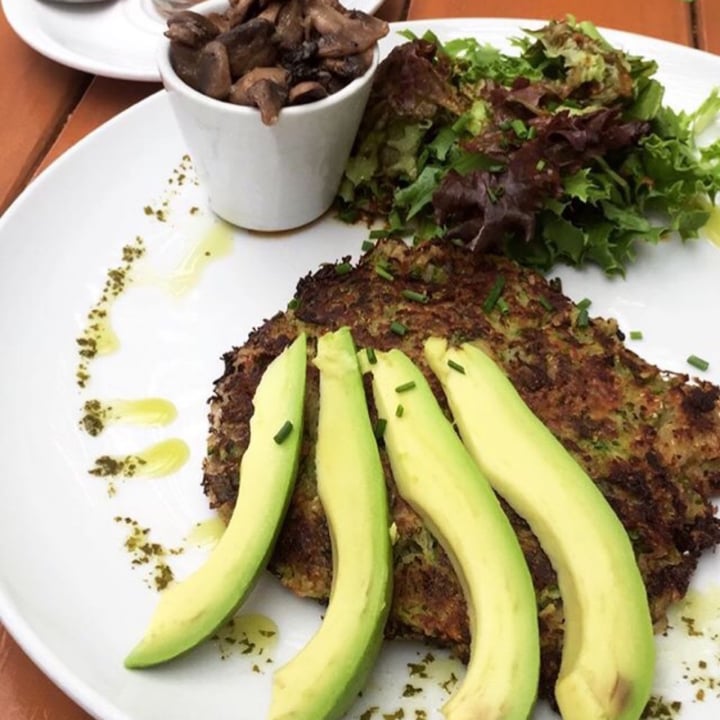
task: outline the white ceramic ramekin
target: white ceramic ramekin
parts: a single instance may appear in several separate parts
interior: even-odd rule
[[[164,38],[158,53],[159,71],[201,182],[206,186],[212,210],[223,219],[239,227],[261,231],[284,231],[304,225],[318,218],[329,209],[339,186],[367,101],[379,57],[376,47],[371,68],[362,76],[327,98],[307,104],[282,108],[276,125],[263,125],[259,110],[210,98],[188,86],[173,70],[169,57],[170,42]],[[195,7],[196,12],[224,11],[228,0],[211,0]]]

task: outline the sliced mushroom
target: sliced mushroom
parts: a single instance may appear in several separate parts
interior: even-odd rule
[[[340,58],[324,58],[320,66],[326,69],[335,76],[349,80],[362,76],[371,67],[374,52],[373,48],[370,48],[363,53],[355,55],[351,55]]]
[[[256,0],[230,0],[230,6],[226,13],[230,28],[241,23],[245,20],[255,1]]]
[[[312,5],[328,7],[342,13],[346,13],[349,11],[337,0],[305,0],[305,4],[308,6],[312,6]]]
[[[366,72],[372,63],[373,49],[377,41],[389,31],[388,23],[361,12],[346,10],[339,0],[229,0],[229,7],[223,12],[214,12],[204,16],[192,11],[179,12],[169,20],[166,34],[171,40],[170,59],[178,75],[192,87],[214,98],[260,107],[263,122],[271,124],[277,121],[281,106],[288,102],[295,104],[312,102],[335,92]]]
[[[212,12],[208,13],[207,17],[218,29],[218,33],[222,33],[227,31],[230,29],[231,25],[229,21],[227,13]]]
[[[371,47],[390,30],[387,23],[379,19],[359,11],[353,11],[346,14],[316,0],[307,10],[308,15],[313,27],[321,36],[318,42],[318,53],[320,57],[328,57],[335,58],[362,53]]]
[[[172,42],[169,51],[171,65],[180,79],[194,89],[199,91],[199,83],[198,79],[199,69],[199,56],[202,49],[196,49],[177,42]]]
[[[175,13],[167,21],[168,28],[165,34],[172,42],[195,48],[199,48],[216,37],[220,31],[214,22],[209,18],[194,11],[187,10]]]
[[[277,122],[281,109],[286,103],[288,96],[288,73],[281,68],[273,67],[254,68],[233,85],[228,99],[235,104],[259,107],[262,122],[267,125],[271,125]]]
[[[227,47],[231,71],[233,78],[237,79],[254,68],[274,65],[278,57],[278,49],[272,40],[274,33],[274,24],[266,19],[254,18],[232,28],[228,31],[219,35],[217,39]]]
[[[281,1],[277,0],[268,4],[257,16],[258,18],[262,18],[276,24],[277,18],[282,5]]]
[[[300,46],[306,39],[306,29],[304,19],[304,4],[303,0],[288,0],[281,7],[276,19],[276,32],[279,46],[283,49],[289,50]]]
[[[312,81],[305,81],[297,84],[290,88],[288,96],[288,104],[293,105],[304,104],[316,101],[324,98],[328,96],[328,91],[323,85],[318,82]]]
[[[230,70],[230,65],[226,45],[216,40],[207,44],[200,53],[198,67],[198,89],[208,96],[221,100],[227,98],[230,92],[232,81]]]

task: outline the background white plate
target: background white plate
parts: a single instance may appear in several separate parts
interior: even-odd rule
[[[177,172],[186,149],[162,92],[131,109],[88,137],[36,180],[0,220],[0,473],[0,618],[17,640],[53,680],[98,718],[136,720],[259,719],[269,704],[270,669],[290,657],[318,625],[320,608],[292,597],[266,576],[244,609],[268,614],[279,626],[279,645],[269,653],[274,662],[253,673],[258,657],[234,655],[222,662],[212,641],[157,671],[129,672],[122,667],[123,657],[139,637],[157,599],[145,583],[146,568],[133,566],[123,544],[127,532],[112,518],[128,515],[152,530],[152,539],[169,547],[179,546],[194,524],[210,516],[200,486],[210,382],[222,373],[221,353],[244,341],[250,329],[286,305],[299,278],[322,263],[358,252],[366,231],[327,218],[299,232],[265,237],[235,231],[231,255],[212,263],[183,296],[169,294],[157,277],[176,265],[213,224],[201,187]],[[720,383],[720,335],[714,318],[720,303],[720,249],[706,240],[643,249],[627,280],[608,280],[596,271],[560,271],[566,291],[576,299],[591,297],[593,314],[616,316],[623,330],[642,329],[645,339],[632,345],[643,356],[669,370],[686,371],[690,352],[711,360],[707,378]],[[422,708],[434,719],[445,695],[438,683],[457,667],[443,660],[426,682],[409,676],[407,662],[416,662],[428,651],[423,646],[388,643],[369,686],[350,718],[375,705],[384,713]],[[120,351],[92,363],[92,380],[85,391],[76,386],[77,346],[89,310],[99,298],[108,269],[120,264],[121,248],[142,236],[148,255],[136,271],[146,279],[131,285],[112,308],[112,323],[121,341]],[[692,108],[709,93],[711,78],[720,78],[720,58],[654,40],[608,32],[610,40],[659,61],[669,100],[676,107]],[[106,482],[87,473],[98,455],[132,453],[169,436],[185,440],[192,455],[181,471],[167,478],[118,481],[116,496],[108,497]],[[89,398],[146,397],[154,394],[174,401],[180,416],[171,426],[159,429],[112,427],[95,439],[79,431],[80,406]],[[697,688],[682,683],[684,664],[717,650],[676,633],[660,643],[657,691],[683,702],[682,718],[710,720],[720,711],[715,691],[702,704],[691,700]],[[474,35],[499,46],[534,22],[466,20],[408,23],[418,34],[430,26],[444,38]],[[701,566],[693,585],[708,592],[719,585],[720,561],[710,556]],[[202,550],[168,559],[179,577],[201,561]],[[401,697],[406,683],[423,686],[424,692],[412,698]],[[535,720],[555,717],[544,707],[538,708]],[[164,223],[144,208],[163,209]],[[720,615],[714,609],[704,620],[711,625]],[[382,43],[385,50],[398,39],[394,33]],[[710,674],[718,666],[710,653]]]
[[[155,11],[152,0],[106,0],[102,2],[72,5],[50,0],[1,0],[8,21],[16,33],[29,45],[42,54],[65,65],[101,76],[142,81],[160,81],[155,61],[155,54],[159,37],[166,28],[166,21]],[[356,0],[346,6],[372,13],[381,5],[382,0]]]

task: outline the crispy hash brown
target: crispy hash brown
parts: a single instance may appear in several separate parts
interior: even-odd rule
[[[247,445],[253,393],[266,366],[302,330],[308,333],[310,350],[314,355],[313,337],[348,324],[359,347],[400,348],[423,368],[443,406],[442,391],[422,359],[422,342],[430,335],[446,336],[451,342],[476,341],[501,364],[527,403],[594,479],[628,530],[647,589],[655,628],[662,629],[669,604],[683,596],[701,553],[720,541],[720,525],[710,498],[720,490],[720,388],[706,382],[690,382],[686,375],[664,373],[626,348],[615,321],[590,317],[540,275],[500,256],[474,254],[448,243],[410,248],[400,241],[383,241],[352,269],[346,264],[326,265],[299,281],[292,309],[280,312],[252,332],[244,345],[225,354],[225,370],[210,401],[210,430],[203,485],[212,506],[228,518],[237,495],[238,463]],[[453,649],[466,657],[470,633],[462,591],[444,551],[394,489],[387,459],[383,457],[397,539],[394,547],[395,589],[387,637],[423,638]],[[326,600],[330,589],[332,566],[330,541],[315,482],[314,452],[318,399],[318,373],[309,365],[304,441],[297,486],[269,568],[285,585],[299,595]],[[527,525],[505,505],[529,564],[536,589],[542,648],[541,696],[551,698],[561,652],[563,611],[554,571]],[[502,304],[483,308],[484,301],[503,280]]]

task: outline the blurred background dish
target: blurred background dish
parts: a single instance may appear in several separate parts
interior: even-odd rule
[[[165,19],[154,4],[194,5],[190,0],[113,0],[109,2],[58,3],[41,0],[0,0],[8,22],[21,39],[41,54],[70,67],[101,76],[138,81],[158,82],[160,78],[156,65],[156,54],[159,38],[165,29]],[[372,14],[382,4],[382,0],[355,0],[347,6]]]

